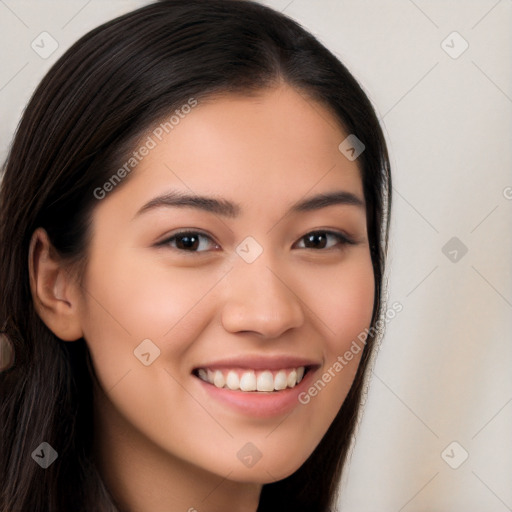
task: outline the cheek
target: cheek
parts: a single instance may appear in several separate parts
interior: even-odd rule
[[[132,351],[142,340],[148,338],[156,341],[169,337],[174,338],[172,334],[173,330],[180,333],[173,345],[174,350],[180,350],[179,339],[187,339],[191,329],[201,331],[201,317],[195,314],[198,305],[206,296],[217,280],[218,276],[196,268],[171,269],[160,261],[143,260],[132,252],[111,254],[108,258],[98,258],[91,263],[87,285],[89,292],[87,325],[90,341],[108,338],[112,345],[129,345]],[[194,322],[190,323],[190,318],[194,318]]]
[[[137,258],[111,252],[108,258],[98,258],[91,261],[85,287],[87,291],[83,328],[97,377],[103,389],[108,392],[112,390],[132,398],[136,403],[144,395],[153,397],[152,390],[164,380],[167,387],[169,377],[162,369],[167,368],[180,379],[178,362],[182,360],[189,347],[189,341],[197,337],[203,327],[198,301],[214,283],[214,278],[205,276],[191,280],[191,274],[186,272],[174,272],[170,280],[168,269],[165,276],[161,266],[141,263]],[[145,366],[135,354],[142,342],[148,339],[155,345],[150,345],[151,366]],[[133,406],[129,402],[126,406],[126,410]],[[152,411],[149,401],[147,413]],[[161,340],[172,340],[172,343],[165,343]],[[138,355],[148,352],[146,349]]]
[[[325,335],[326,362],[331,358],[344,352],[350,345],[370,324],[373,311],[375,287],[371,257],[367,251],[360,251],[344,264],[339,266],[335,269],[315,270],[316,274],[303,282],[304,296],[309,296],[308,302],[316,315],[321,321],[319,328]]]
[[[362,261],[349,272],[344,272],[337,278],[333,278],[334,285],[330,294],[326,294],[325,303],[326,318],[336,335],[331,345],[339,350],[344,348],[348,339],[355,339],[370,324],[373,310],[375,289],[373,269],[369,256],[366,261]]]
[[[309,288],[314,311],[320,322],[318,327],[324,335],[324,365],[316,374],[313,383],[300,398],[302,404],[310,410],[310,427],[319,438],[323,436],[339,410],[353,382],[365,346],[364,341],[367,330],[370,326],[373,311],[375,287],[372,262],[369,254],[363,254],[349,261],[346,266],[340,266],[336,272],[332,271],[320,281],[325,283],[322,293],[313,292],[313,287]]]
[[[375,287],[372,262],[370,256],[369,255],[359,260],[353,267],[350,272],[343,273],[336,282],[337,293],[332,291],[332,298],[326,305],[326,316],[333,332],[328,339],[326,347],[326,360],[325,369],[331,377],[325,375],[324,378],[335,384],[331,387],[341,392],[338,396],[344,397],[349,390],[358,367],[363,352],[366,332],[370,325],[373,312]],[[337,412],[343,400],[338,400],[338,405],[333,409]]]

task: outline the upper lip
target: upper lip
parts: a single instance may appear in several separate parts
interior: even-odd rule
[[[239,368],[243,368],[255,370],[277,370],[287,368],[297,368],[302,366],[307,367],[316,366],[320,366],[320,362],[313,359],[287,355],[278,355],[274,356],[258,356],[236,357],[221,359],[209,362],[196,366],[194,370],[201,368],[216,369]]]

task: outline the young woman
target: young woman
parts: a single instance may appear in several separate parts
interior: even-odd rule
[[[345,67],[322,45],[294,21],[255,2],[228,0],[204,1],[164,0],[117,18],[86,34],[57,61],[35,92],[23,116],[5,165],[0,197],[0,322],[5,364],[0,376],[0,512],[130,511],[135,512],[333,511],[338,481],[353,437],[364,381],[382,307],[381,292],[390,202],[390,171],[384,139],[371,103]]]

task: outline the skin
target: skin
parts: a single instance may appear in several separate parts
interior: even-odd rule
[[[360,357],[360,352],[307,405],[297,404],[290,414],[261,418],[243,414],[208,396],[191,370],[209,361],[234,356],[291,354],[319,361],[315,380],[349,349],[352,342],[370,323],[375,291],[364,206],[337,204],[313,211],[284,215],[292,204],[316,194],[344,190],[364,200],[360,169],[337,149],[346,136],[330,111],[284,84],[249,97],[230,95],[199,104],[145,157],[125,182],[99,202],[93,213],[92,236],[87,267],[80,286],[53,252],[43,229],[35,231],[30,250],[31,287],[37,311],[51,330],[65,342],[85,337],[98,381],[95,391],[96,448],[100,470],[114,496],[131,512],[200,511],[256,511],[262,484],[287,477],[301,466],[325,434],[350,388]],[[161,207],[136,215],[144,204],[170,189],[227,199],[240,205],[241,214],[234,219],[188,207]],[[207,233],[196,253],[178,248],[181,238],[157,248],[156,244],[184,228]],[[254,263],[246,263],[234,249],[249,235],[264,249]],[[323,230],[345,233],[356,242],[342,245],[336,237],[306,247],[305,234]],[[150,339],[160,350],[160,356],[146,367],[133,354],[143,339]],[[253,467],[245,467],[236,454],[247,442],[253,443],[263,455]]]

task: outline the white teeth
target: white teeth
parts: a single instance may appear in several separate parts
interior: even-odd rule
[[[268,392],[270,391],[274,391],[274,381],[272,373],[269,371],[264,371],[257,377],[257,391],[264,391]]]
[[[257,387],[257,383],[255,374],[252,370],[248,372],[244,372],[240,380],[240,389],[243,391],[256,391]]]
[[[275,390],[281,390],[286,389],[287,385],[287,376],[285,371],[281,369],[276,375],[274,379],[274,384]]]
[[[291,388],[293,388],[296,384],[297,378],[297,374],[296,370],[292,370],[288,376],[287,381],[287,386]]]
[[[280,391],[289,388],[293,388],[302,381],[306,368],[302,366],[291,370],[283,369],[274,373],[270,370],[258,371],[249,370],[241,372],[234,369],[221,371],[217,370],[213,371],[206,368],[201,368],[197,370],[197,376],[204,381],[214,385],[218,388],[226,388],[234,391],[239,390],[245,392],[267,392]]]
[[[213,384],[217,387],[220,388],[224,387],[225,383],[225,380],[223,375],[221,371],[220,370],[216,370],[214,374]]]
[[[226,380],[226,384],[228,388],[232,390],[236,390],[239,389],[239,378],[236,372],[232,371],[230,371],[227,376]]]

